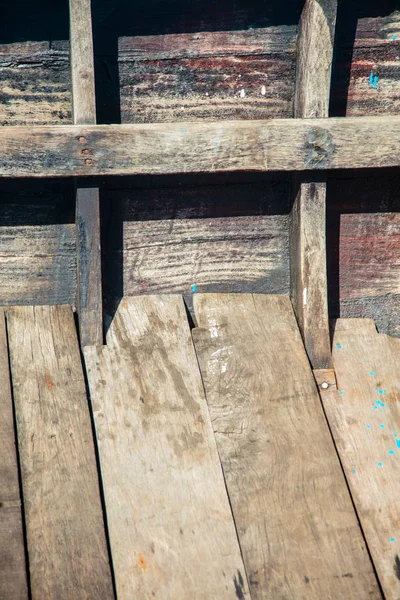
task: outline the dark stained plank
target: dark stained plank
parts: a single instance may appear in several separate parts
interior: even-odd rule
[[[45,41],[35,42],[19,42],[0,45],[0,125],[23,125],[66,124],[72,123],[71,106],[69,51],[68,42],[59,41]]]
[[[310,361],[314,368],[328,368],[331,361],[327,290],[326,245],[326,175],[300,177],[291,217],[291,297]],[[297,53],[297,66],[294,116],[299,118],[328,117],[331,74],[337,10],[337,0],[306,0],[301,17]]]
[[[94,345],[101,344],[103,340],[102,292],[101,277],[101,255],[99,189],[92,186],[80,187],[78,181],[76,193],[77,272],[78,294],[78,308],[81,345]],[[96,118],[93,43],[91,13],[91,0],[70,0],[70,32],[73,114],[74,124],[95,124]],[[84,148],[81,155],[86,156]],[[84,160],[91,161],[90,157]]]
[[[324,415],[316,387],[289,299],[283,296],[200,294],[194,297],[198,329],[192,330],[205,387],[208,404],[253,598],[279,600],[290,598],[346,598],[350,599],[381,598],[379,590]]]
[[[163,122],[228,119],[287,118],[292,116],[295,73],[295,53],[297,34],[297,26],[286,26],[251,29],[244,31],[220,31],[150,36],[126,37],[119,38],[119,71],[121,102],[121,120],[125,123]]]
[[[73,224],[46,225],[4,226],[0,228],[0,305],[25,304],[76,304],[76,251],[75,228]],[[21,206],[21,212],[25,210]]]
[[[182,297],[164,295],[125,298],[121,301],[108,333],[106,347],[86,347],[84,351],[96,429],[118,600],[136,598],[157,598],[168,600],[249,598],[248,586],[203,389]]]
[[[276,119],[253,121],[233,121],[214,123],[62,126],[24,127],[9,127],[0,129],[0,177],[52,177],[73,176],[163,174],[246,171],[296,171],[399,166],[400,117],[384,117],[309,119]]]
[[[28,547],[32,599],[55,598],[62,600],[74,598],[91,599],[114,599],[104,528],[90,416],[73,314],[70,307],[14,307],[8,310],[7,319],[13,390],[15,406]]]
[[[399,440],[400,417],[399,404],[400,340],[377,333],[374,322],[368,319],[340,319],[336,322],[333,344],[333,356],[337,385],[320,391],[324,406],[369,549],[386,599],[396,600],[400,593],[400,542],[399,535],[400,512],[398,500],[400,490],[399,467]]]
[[[0,438],[1,442],[0,451],[0,598],[7,600],[23,600],[28,598],[27,580],[21,504],[14,426],[13,406],[11,392],[7,341],[5,323],[4,310],[0,308],[0,379],[1,383],[0,400],[1,417],[0,422]]]

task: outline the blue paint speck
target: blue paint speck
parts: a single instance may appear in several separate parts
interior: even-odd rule
[[[376,410],[379,408],[376,406],[373,407],[375,411]]]
[[[380,424],[380,428],[383,429],[385,428],[385,425],[384,424]]]
[[[339,394],[342,395],[344,394],[344,391],[339,391]]]
[[[335,346],[339,349],[340,349],[343,347],[339,344],[338,344]]]
[[[377,463],[378,467],[382,467],[383,465],[383,463],[381,462],[379,462]]]
[[[379,395],[380,394],[383,394],[383,390],[378,390]]]
[[[393,34],[392,39],[392,40],[396,40],[397,38],[396,34]]]
[[[399,436],[397,435],[399,434],[395,433],[392,435],[396,438]]]
[[[354,468],[350,471],[353,473],[355,473],[356,472]]]
[[[369,424],[367,425],[366,426],[367,429],[371,429],[371,425]]]
[[[185,129],[181,129],[180,132],[181,133],[183,134],[187,132],[186,131]]]
[[[372,371],[369,373],[371,376],[376,376],[376,372]]]
[[[376,76],[374,78],[373,84],[373,88],[376,89],[377,89],[377,84],[379,80],[379,78],[380,77]]]
[[[390,537],[390,542],[393,543],[395,542],[395,538],[393,536],[391,539]]]
[[[369,80],[369,84],[371,85],[373,84],[373,80],[374,76],[373,71],[370,72]]]
[[[197,287],[194,283],[191,287],[192,292],[195,293],[197,291]]]
[[[396,445],[399,449],[400,447],[400,440],[398,439],[396,439]]]
[[[389,450],[388,453],[390,455],[394,455],[395,454],[394,450]]]

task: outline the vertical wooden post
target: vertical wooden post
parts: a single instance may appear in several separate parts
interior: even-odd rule
[[[294,203],[291,216],[291,297],[310,361],[314,369],[331,367],[331,356],[328,313],[326,257],[326,178],[324,174],[317,175],[301,175],[297,182]],[[306,0],[300,22],[294,114],[295,118],[327,117],[329,112],[330,85],[337,10],[337,0]]]
[[[80,332],[81,346],[92,345],[101,345],[103,341],[102,306],[100,227],[99,194],[98,188],[88,186],[78,181],[76,189],[77,268],[77,282],[78,292],[77,296]],[[96,124],[94,67],[92,25],[90,0],[69,0],[70,16],[70,53],[71,59],[73,116],[74,124]],[[85,150],[84,143],[82,139],[82,150]]]

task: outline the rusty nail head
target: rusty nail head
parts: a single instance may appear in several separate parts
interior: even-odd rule
[[[84,161],[86,165],[90,165],[92,164],[92,160],[90,159],[85,159],[85,161]]]
[[[84,143],[86,143],[86,137],[82,136],[79,137],[79,142]]]
[[[81,153],[85,155],[91,154],[90,153],[90,149],[83,149]]]

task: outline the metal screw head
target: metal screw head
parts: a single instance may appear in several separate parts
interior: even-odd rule
[[[92,165],[92,160],[90,159],[85,159],[85,161],[84,161],[86,165]]]
[[[323,389],[327,389],[329,388],[329,384],[327,382],[323,382],[321,385],[322,390]]]

